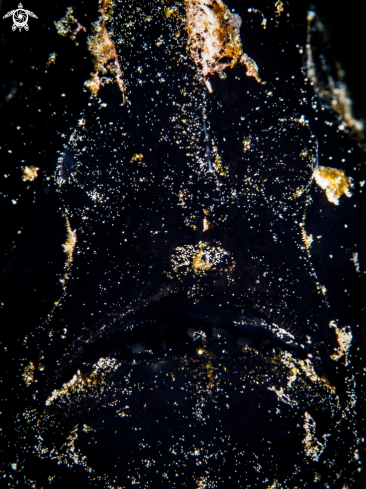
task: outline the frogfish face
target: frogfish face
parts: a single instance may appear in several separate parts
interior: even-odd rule
[[[358,304],[349,311],[348,322],[338,313],[338,289],[326,267],[329,252],[315,233],[330,241],[338,223],[335,210],[343,216],[357,195],[351,189],[355,181],[339,161],[352,145],[355,160],[363,151],[352,138],[355,132],[335,103],[333,68],[324,56],[319,23],[312,11],[278,2],[253,9],[247,2],[212,0],[157,3],[143,0],[112,4],[101,2],[99,17],[89,32],[88,44],[95,68],[86,84],[92,95],[60,156],[55,175],[68,234],[63,294],[44,327],[53,337],[43,344],[44,363],[42,407],[36,417],[27,411],[28,431],[41,467],[49,467],[61,485],[76,478],[95,487],[246,487],[311,487],[320,480],[321,487],[355,481],[361,465],[355,454],[360,443],[355,425],[355,386],[352,379],[350,348]],[[359,277],[351,259],[334,269],[338,282]],[[330,168],[324,130],[332,140],[337,169]]]

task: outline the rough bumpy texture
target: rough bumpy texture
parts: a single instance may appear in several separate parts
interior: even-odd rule
[[[332,64],[316,14],[298,3],[280,2],[138,0],[101,3],[83,17],[83,6],[55,20],[61,34],[88,48],[94,67],[84,86],[91,93],[74,126],[69,127],[54,175],[61,213],[66,223],[65,264],[60,279],[62,291],[45,319],[22,339],[24,346],[17,376],[27,394],[14,415],[13,464],[3,473],[8,482],[36,488],[75,486],[118,489],[136,486],[143,488],[357,488],[362,480],[363,445],[361,408],[365,396],[357,380],[363,369],[355,338],[361,337],[363,302],[360,292],[365,269],[364,236],[360,223],[364,213],[365,150],[362,141],[363,124],[355,119],[340,73]],[[49,62],[57,64],[57,57],[50,55]]]

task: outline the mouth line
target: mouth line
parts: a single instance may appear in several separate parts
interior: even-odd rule
[[[137,362],[152,361],[159,359],[184,358],[193,356],[198,348],[207,341],[215,348],[214,344],[224,341],[234,358],[245,355],[248,348],[267,355],[275,355],[281,351],[287,351],[297,358],[303,360],[309,357],[310,352],[303,338],[295,332],[296,336],[263,314],[258,312],[252,305],[247,305],[238,312],[236,305],[221,307],[217,296],[207,294],[197,302],[187,299],[187,290],[166,286],[122,311],[112,310],[91,329],[86,330],[84,334],[74,341],[62,356],[49,387],[50,391],[62,381],[66,380],[72,371],[85,368],[96,363],[101,359],[112,356],[122,363],[133,364]]]
[[[308,353],[305,347],[293,334],[266,318],[262,317],[254,311],[247,310],[240,314],[222,311],[209,304],[192,304],[177,293],[173,293],[133,312],[119,320],[115,316],[108,330],[91,342],[80,358],[80,362],[89,364],[105,356],[114,356],[122,361],[129,362],[157,357],[185,356],[196,349],[200,340],[213,340],[221,338],[235,350],[239,352],[247,347],[267,353],[275,353],[282,350],[289,351],[299,358],[305,359]]]

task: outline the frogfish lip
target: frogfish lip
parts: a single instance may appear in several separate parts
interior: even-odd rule
[[[305,346],[293,334],[257,312],[253,309],[249,308],[240,313],[224,310],[210,302],[201,301],[197,303],[188,300],[182,290],[162,297],[139,309],[132,311],[123,317],[114,314],[107,329],[88,344],[79,361],[90,364],[102,357],[113,356],[124,362],[133,362],[146,359],[188,356],[197,349],[200,344],[209,340],[211,343],[220,338],[230,345],[230,349],[239,353],[249,347],[266,353],[287,350],[299,358],[305,359],[308,354]]]

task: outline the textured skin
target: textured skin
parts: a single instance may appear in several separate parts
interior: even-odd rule
[[[29,305],[37,317],[17,334],[22,347],[11,337],[9,363],[25,393],[17,408],[10,409],[16,426],[11,461],[4,472],[10,484],[41,487],[63,487],[70,482],[92,487],[269,487],[362,487],[362,435],[364,395],[360,382],[363,299],[361,295],[364,266],[364,201],[361,183],[365,178],[364,148],[355,131],[334,108],[336,75],[316,20],[308,21],[307,6],[287,6],[277,17],[275,5],[257,1],[255,6],[267,19],[266,30],[248,2],[227,2],[228,8],[242,16],[241,37],[244,52],[257,63],[262,83],[246,75],[245,64],[226,71],[226,77],[210,76],[211,94],[188,50],[184,2],[167,16],[172,4],[142,1],[117,3],[106,25],[121,66],[124,94],[109,72],[110,82],[100,89],[97,97],[74,102],[81,115],[65,123],[66,133],[54,177],[60,211],[77,240],[67,267],[57,269],[63,286],[44,307]],[[331,202],[312,176],[319,166],[339,169],[352,180],[352,196],[340,195],[339,206]],[[14,285],[23,274],[26,244],[20,245],[20,250],[4,269]],[[80,7],[74,14],[89,33],[98,14]],[[28,236],[38,236],[37,219],[42,220],[41,205]],[[214,172],[208,171],[208,137]],[[86,44],[83,31],[75,38]]]

